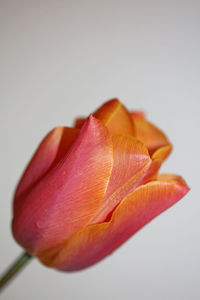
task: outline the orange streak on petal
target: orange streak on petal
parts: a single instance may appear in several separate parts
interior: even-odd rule
[[[46,264],[52,267],[67,271],[72,271],[85,268],[99,261],[112,252],[122,244],[137,231],[158,215],[174,204],[179,200],[190,190],[181,178],[174,176],[172,180],[168,179],[159,181],[152,181],[138,188],[124,199],[116,209],[110,222],[101,223],[101,224],[90,225],[73,235],[74,236],[64,244],[60,246],[60,250],[56,249],[54,255],[46,252],[41,254],[40,259]]]
[[[157,175],[157,179],[160,181],[171,182],[178,183],[183,186],[186,186],[189,190],[189,188],[186,183],[184,179],[180,176],[175,174],[162,173],[164,174],[159,174]]]
[[[152,157],[153,161],[155,159],[159,159],[163,161],[168,157],[172,150],[172,146],[170,145],[166,145],[168,146],[164,146],[160,148],[159,148],[153,153]]]

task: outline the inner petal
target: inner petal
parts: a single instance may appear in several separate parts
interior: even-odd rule
[[[157,151],[159,148],[164,147],[170,145],[170,143],[167,138],[165,134],[159,129],[156,126],[144,119],[135,119],[133,116],[133,122],[135,126],[135,135],[139,140],[143,141],[147,148],[148,148],[150,155],[154,155],[152,154]]]
[[[117,135],[113,135],[112,138],[113,145],[114,161],[113,168],[111,176],[107,190],[102,202],[101,206],[98,212],[94,217],[90,223],[98,223],[104,221],[107,217],[124,197],[129,193],[135,189],[138,185],[142,183],[159,169],[160,165],[160,161],[152,163],[147,150],[143,143],[132,137],[128,136]]]
[[[111,134],[126,134],[134,136],[134,131],[135,133],[134,126],[131,116],[127,109],[122,104],[118,99],[113,99],[109,101],[108,101],[102,105],[99,109],[96,110],[93,114],[97,119],[101,120],[104,125],[106,125],[106,126]],[[83,118],[79,118],[75,120],[75,124],[74,124],[76,128],[81,128],[84,123],[85,119]]]

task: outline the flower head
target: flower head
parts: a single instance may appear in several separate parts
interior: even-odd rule
[[[87,118],[81,118],[77,119],[73,128],[65,127],[58,127],[53,130],[43,139],[26,169],[17,187],[14,199],[14,215],[12,225],[14,237],[29,253],[35,255],[46,265],[62,270],[70,271],[86,268],[102,259],[117,248],[148,222],[182,198],[189,190],[188,186],[180,176],[169,174],[158,174],[161,165],[173,148],[164,133],[145,119],[144,113],[138,112],[129,112],[116,98],[107,102],[94,113]]]

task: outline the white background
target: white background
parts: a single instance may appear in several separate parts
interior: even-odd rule
[[[122,299],[157,300],[200,300],[200,191],[199,166],[200,144],[199,140],[200,98],[199,80],[200,76],[200,0],[120,1],[84,1],[0,0],[0,73],[1,78],[0,99],[0,136],[1,140],[0,171],[1,198],[0,203],[0,268],[1,272],[22,250],[13,240],[10,230],[12,199],[15,186],[21,173],[41,138],[52,128],[58,125],[71,125],[74,118],[79,115],[87,115],[108,99],[116,96],[130,109],[144,109],[148,114],[149,119],[161,127],[167,134],[174,146],[174,151],[161,170],[180,174],[186,179],[191,189],[190,193],[176,205],[161,215],[133,237],[112,255],[96,265],[84,271],[75,273],[62,273],[44,267],[35,258],[1,295],[1,299],[8,300],[59,299],[82,300]]]

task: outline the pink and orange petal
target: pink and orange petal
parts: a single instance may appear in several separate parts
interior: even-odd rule
[[[177,202],[179,200],[187,193],[189,189],[182,178],[175,175],[165,175],[159,180],[152,181],[139,187],[125,198],[115,210],[110,221],[105,223],[90,225],[76,233],[70,239],[64,243],[59,251],[55,252],[53,256],[44,253],[39,257],[46,265],[66,271],[73,271],[88,267],[102,259],[116,249],[136,232],[155,217]]]
[[[89,223],[92,216],[96,213],[100,206],[108,184],[112,169],[113,159],[111,140],[107,129],[102,123],[91,116],[82,128],[79,134],[67,153],[51,171],[32,189],[26,197],[21,199],[21,205],[15,209],[13,224],[13,229],[14,235],[18,242],[24,246],[30,253],[35,253],[44,249],[54,246],[69,237],[74,233]]]
[[[78,134],[79,130],[74,128],[62,127],[57,127],[48,133],[42,141],[38,147],[33,157],[27,167],[17,187],[15,194],[15,198],[21,197],[19,196],[24,193],[29,189],[37,182],[42,179],[42,178],[52,167],[66,152],[74,141]],[[16,205],[16,200],[15,203]]]

